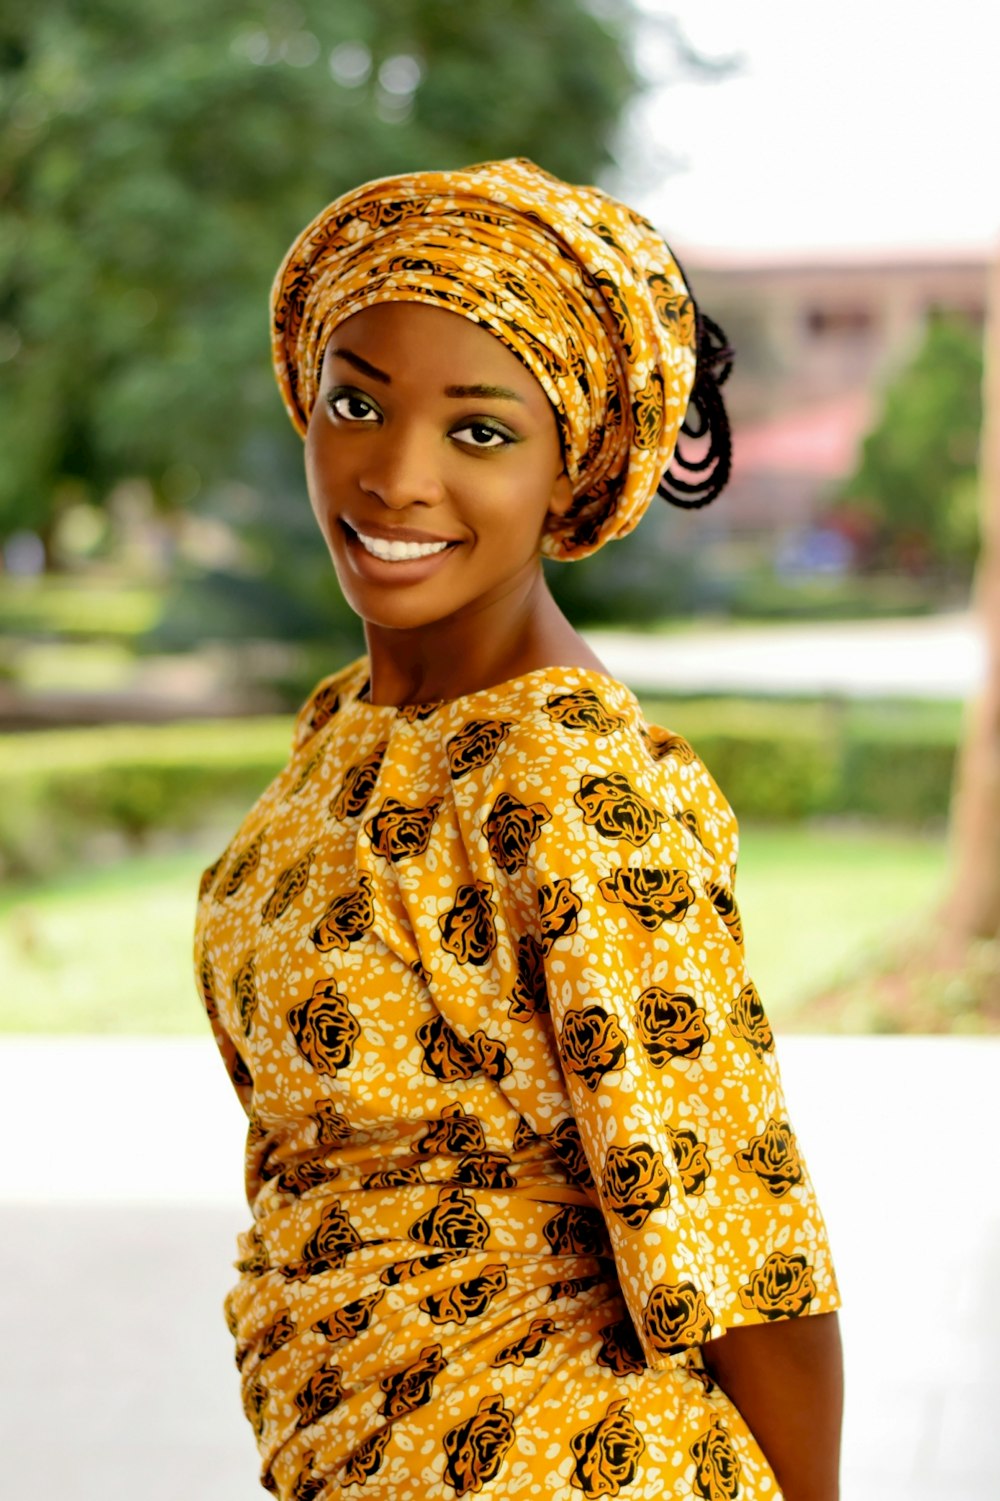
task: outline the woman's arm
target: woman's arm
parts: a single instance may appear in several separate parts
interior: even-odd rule
[[[840,1333],[835,1312],[734,1328],[701,1348],[706,1369],[739,1410],[775,1472],[786,1501],[837,1501],[843,1382]]]

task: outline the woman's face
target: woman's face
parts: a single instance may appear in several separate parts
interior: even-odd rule
[[[540,567],[540,542],[549,513],[564,513],[572,497],[564,469],[554,412],[540,385],[518,359],[486,329],[444,309],[413,303],[385,303],[356,313],[335,330],[325,352],[319,393],[306,436],[306,471],[311,502],[346,600],[364,621],[387,628],[410,629],[473,615],[513,591]]]

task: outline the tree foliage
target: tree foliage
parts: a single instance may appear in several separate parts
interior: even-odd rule
[[[919,568],[944,564],[969,572],[975,557],[978,532],[976,498],[977,460],[982,413],[982,349],[980,335],[961,317],[936,314],[929,319],[920,348],[885,391],[880,419],[864,443],[858,468],[843,490],[843,498],[860,506],[873,528],[874,560],[880,564]]]
[[[0,181],[5,206],[0,228],[0,536],[25,525],[46,533],[68,487],[98,505],[122,476],[143,475],[163,505],[178,504],[228,478],[249,475],[268,447],[292,454],[295,444],[269,378],[266,301],[273,272],[293,234],[334,195],[367,178],[420,166],[456,166],[487,157],[524,154],[568,179],[589,180],[610,159],[609,135],[635,83],[622,32],[629,7],[613,22],[576,0],[224,0],[91,0],[84,6],[57,0],[36,7],[0,0]]]

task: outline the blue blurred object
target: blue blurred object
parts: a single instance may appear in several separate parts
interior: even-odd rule
[[[812,527],[791,535],[782,544],[777,553],[775,561],[776,572],[785,577],[807,574],[818,574],[841,577],[849,571],[854,561],[854,550],[848,538],[838,531],[824,527]]]

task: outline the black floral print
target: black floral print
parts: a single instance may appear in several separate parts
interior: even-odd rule
[[[733,888],[735,826],[729,809],[685,740],[645,723],[631,694],[607,677],[581,669],[552,668],[455,702],[397,710],[358,700],[368,667],[362,662],[322,684],[298,718],[294,757],[202,880],[194,970],[213,1033],[248,1116],[246,1177],[255,1223],[239,1240],[238,1280],[227,1301],[247,1416],[262,1448],[262,1480],[283,1501],[318,1501],[327,1492],[386,1501],[523,1493],[526,1501],[622,1497],[622,1501],[768,1501],[776,1485],[743,1420],[699,1364],[700,1345],[729,1327],[823,1313],[838,1301],[821,1219],[782,1099],[771,1028],[745,967]]]

